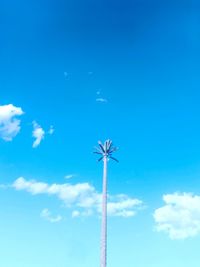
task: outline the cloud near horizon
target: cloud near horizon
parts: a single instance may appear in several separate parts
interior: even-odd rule
[[[159,232],[164,232],[168,234],[171,239],[184,239],[195,236],[200,234],[200,196],[189,193],[176,193],[172,194],[167,194],[162,197],[165,203],[163,207],[156,209],[154,213],[154,217],[156,224],[156,230]]]
[[[65,205],[68,208],[72,209],[72,217],[84,216],[88,216],[97,213],[98,215],[101,211],[101,194],[97,192],[95,188],[87,182],[85,183],[69,184],[71,183],[57,184],[50,184],[42,182],[38,182],[34,180],[27,180],[21,176],[20,178],[16,179],[12,185],[13,189],[20,191],[24,190],[33,195],[45,194],[50,196],[54,196],[61,200]],[[108,196],[108,215],[112,216],[125,217],[133,217],[137,212],[143,205],[143,203],[141,200],[127,196],[127,195],[122,194],[118,195]]]
[[[12,104],[7,104],[9,105],[4,105],[0,106],[0,138],[1,138],[5,141],[12,141],[15,136],[19,133],[21,128],[20,125],[21,121],[19,119],[15,118],[24,114],[24,113],[21,107],[17,107]]]

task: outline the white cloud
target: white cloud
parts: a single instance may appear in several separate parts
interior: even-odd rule
[[[97,97],[96,98],[96,102],[105,103],[109,102],[108,101],[105,97],[102,97],[101,90],[98,90],[96,93]]]
[[[75,218],[81,216],[81,215],[80,211],[76,210],[75,209],[72,213],[72,218]]]
[[[70,179],[76,176],[75,174],[68,174],[67,176],[66,174],[64,178],[66,179]]]
[[[36,182],[32,180],[30,181],[25,180],[23,177],[21,177],[16,180],[15,181],[12,186],[17,190],[25,190],[34,195],[38,194],[45,193],[47,192],[48,186],[46,183],[40,182]]]
[[[34,180],[30,180],[30,181],[27,180],[22,177],[20,177],[13,183],[13,187],[17,190],[24,190],[34,195],[41,194],[55,195],[56,196],[64,202],[67,206],[77,202],[80,206],[87,199],[86,197],[96,193],[93,187],[87,183],[78,183],[74,185],[66,183],[64,184],[52,184],[50,185],[46,183],[42,182],[38,182]]]
[[[128,196],[124,195],[119,195],[117,196],[116,196],[114,201],[109,202],[108,204],[107,211],[108,209],[108,214],[112,216],[129,217],[131,217],[135,215],[135,209],[134,211],[135,206],[137,206],[142,205],[142,201],[141,201],[137,199],[129,198]]]
[[[97,102],[106,103],[108,102],[108,100],[104,98],[97,98],[96,100]]]
[[[33,121],[33,130],[32,135],[34,139],[35,137],[35,141],[33,143],[32,147],[35,148],[40,145],[41,142],[45,135],[45,132],[39,124],[35,121]]]
[[[12,140],[19,132],[21,128],[20,125],[21,121],[15,117],[23,115],[24,113],[21,108],[22,107],[17,107],[11,104],[9,104],[7,105],[0,106],[0,138],[1,138],[6,141],[12,141]]]
[[[58,215],[56,216],[52,216],[51,212],[46,208],[47,209],[43,209],[40,215],[41,217],[52,223],[56,223],[61,221],[62,220],[62,216]]]
[[[93,186],[88,183],[83,183],[71,184],[67,183],[61,184],[49,184],[42,182],[38,182],[34,180],[27,180],[21,177],[16,179],[12,185],[13,189],[27,191],[33,195],[44,194],[55,196],[59,199],[64,202],[65,206],[73,209],[72,217],[84,216],[88,216],[94,213],[101,213],[101,194],[97,192]],[[135,215],[137,211],[142,205],[142,201],[137,199],[128,197],[129,196],[123,195],[112,196],[108,195],[108,215],[113,216],[127,217],[131,217]]]
[[[93,211],[91,210],[81,211],[76,210],[72,211],[72,218],[83,217],[87,217],[92,215],[93,213]]]
[[[165,205],[160,208],[155,210],[154,214],[154,218],[156,223],[156,231],[162,231],[168,234],[171,239],[184,239],[190,237],[196,236],[196,235],[200,234],[200,196],[189,193],[176,193],[172,194],[167,194],[163,196],[163,201],[164,199]]]

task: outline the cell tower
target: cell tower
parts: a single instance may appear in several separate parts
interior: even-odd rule
[[[100,155],[100,157],[97,161],[103,161],[103,183],[102,202],[102,220],[101,239],[101,252],[100,267],[106,267],[107,263],[107,170],[108,160],[111,159],[118,162],[118,160],[111,155],[119,148],[113,146],[113,144],[111,140],[106,140],[103,145],[100,141],[98,142],[99,146],[100,147],[96,147],[94,153]]]

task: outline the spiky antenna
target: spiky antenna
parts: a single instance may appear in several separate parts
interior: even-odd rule
[[[99,161],[103,160],[104,165],[103,166],[103,184],[102,203],[102,222],[101,241],[101,262],[100,267],[106,267],[107,261],[107,212],[107,165],[109,158],[118,162],[118,160],[111,155],[119,148],[113,146],[113,144],[111,140],[107,140],[103,143],[99,141],[99,143],[98,141],[99,147],[95,147],[95,149],[94,153],[100,155],[100,158],[97,160]]]
[[[95,149],[94,153],[102,156],[97,160],[99,161],[103,160],[104,157],[108,158],[109,160],[109,158],[115,160],[116,162],[120,162],[117,159],[112,156],[112,154],[118,150],[118,148],[113,146],[113,145],[112,141],[108,139],[108,140],[105,141],[104,144],[100,141],[98,141],[99,147],[95,147]]]

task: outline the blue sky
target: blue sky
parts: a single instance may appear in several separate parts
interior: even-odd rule
[[[84,267],[97,266],[99,262],[100,224],[99,211],[102,181],[102,165],[97,163],[92,151],[98,140],[112,139],[119,149],[116,156],[121,163],[109,162],[109,177],[108,266],[175,267],[199,266],[200,218],[200,126],[199,122],[200,108],[199,104],[200,94],[199,64],[200,60],[200,7],[198,1],[150,1],[144,0],[126,1],[76,1],[11,1],[3,1],[0,13],[0,29],[1,33],[0,52],[0,154],[0,237],[1,265],[5,267],[50,267],[57,266]]]

